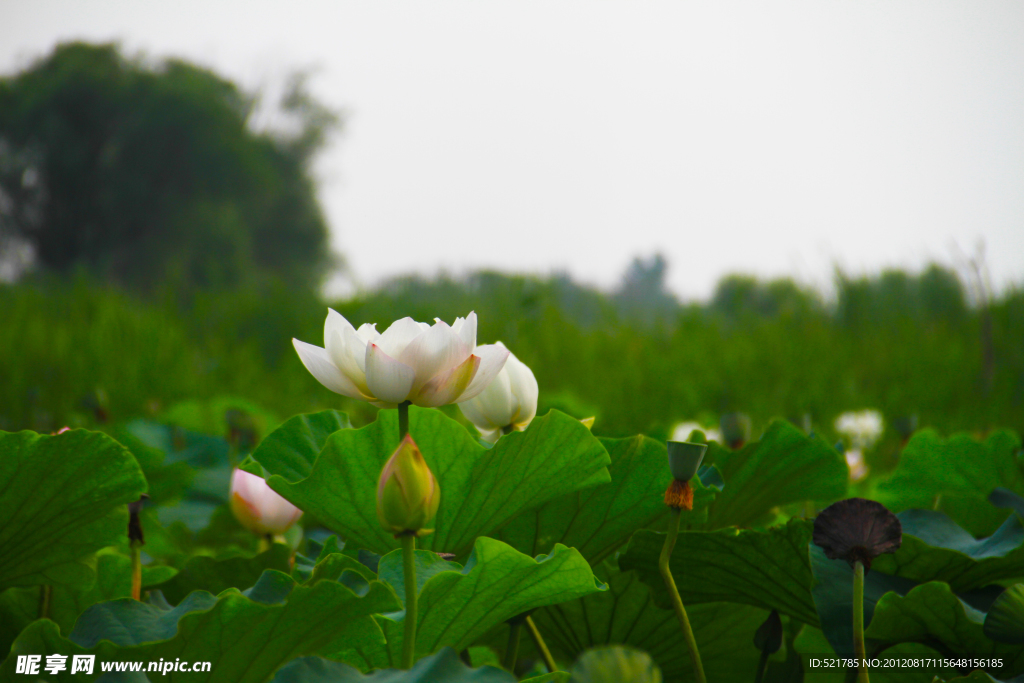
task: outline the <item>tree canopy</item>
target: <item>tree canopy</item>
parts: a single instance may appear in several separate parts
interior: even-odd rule
[[[271,277],[292,286],[318,286],[331,265],[327,226],[316,197],[309,164],[338,118],[308,95],[300,78],[293,81],[280,106],[300,123],[292,134],[253,131],[248,123],[257,99],[210,71],[173,58],[153,65],[140,58],[127,59],[115,44],[68,43],[16,75],[0,79],[0,250],[8,254],[27,253],[36,268],[63,273],[83,269],[106,281],[144,292],[168,281],[184,288],[231,288]]]

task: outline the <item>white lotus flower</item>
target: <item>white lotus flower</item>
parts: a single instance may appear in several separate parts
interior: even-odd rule
[[[302,516],[303,512],[270,488],[264,479],[240,469],[235,469],[231,484],[230,507],[238,522],[251,531],[261,535],[282,535]]]
[[[723,442],[721,433],[718,429],[705,427],[694,421],[685,421],[674,426],[672,433],[671,441],[684,442],[688,441],[690,435],[694,430],[698,430],[704,433],[705,437],[708,441]]]
[[[865,450],[870,449],[883,433],[883,419],[881,413],[876,410],[868,409],[857,412],[846,412],[837,417],[834,424],[836,431],[849,438],[853,448]]]
[[[539,390],[533,371],[509,352],[504,366],[491,383],[476,397],[459,404],[460,409],[465,417],[479,429],[483,439],[492,443],[497,441],[503,430],[524,430],[536,415]],[[506,347],[499,341],[495,345],[507,351]]]
[[[357,330],[339,313],[330,308],[325,324],[325,349],[294,339],[293,344],[305,367],[327,388],[342,395],[371,402],[383,407],[394,406],[407,401],[422,407],[434,407],[468,400],[480,394],[502,369],[509,353],[504,347],[496,345],[476,345],[477,316],[472,311],[465,319],[459,318],[450,326],[437,318],[432,326],[407,317],[395,322],[382,334],[377,332],[375,324],[364,324]]]

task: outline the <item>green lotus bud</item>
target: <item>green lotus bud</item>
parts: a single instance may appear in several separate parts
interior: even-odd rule
[[[750,417],[743,413],[737,412],[722,414],[720,421],[720,428],[723,438],[730,448],[737,449],[742,447],[750,437],[751,427],[751,421]]]
[[[407,434],[383,468],[378,482],[377,495],[377,514],[382,527],[397,536],[408,534],[423,536],[434,530],[422,528],[436,515],[440,499],[440,490],[436,479],[411,436]]]
[[[631,683],[662,683],[662,676],[660,670],[648,654],[633,648],[622,646],[607,646],[588,650],[579,658],[573,668],[571,683],[622,683],[627,681]]]

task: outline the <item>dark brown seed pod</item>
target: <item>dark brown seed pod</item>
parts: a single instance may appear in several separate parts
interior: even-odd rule
[[[833,504],[821,512],[814,521],[813,542],[824,550],[829,559],[844,559],[853,567],[858,560],[863,563],[866,573],[870,568],[872,561],[880,555],[894,552],[900,547],[902,540],[902,529],[899,519],[879,502],[858,498],[850,498]]]

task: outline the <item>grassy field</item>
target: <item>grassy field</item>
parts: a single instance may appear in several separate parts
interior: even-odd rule
[[[350,300],[329,303],[353,323],[377,322],[380,330],[401,316],[449,321],[474,309],[480,318],[479,343],[501,340],[534,370],[541,388],[541,414],[553,406],[580,417],[596,415],[595,433],[618,436],[641,432],[665,438],[674,423],[690,418],[712,426],[723,412],[742,411],[753,417],[755,429],[777,416],[812,425],[830,436],[833,419],[843,411],[866,408],[880,409],[889,424],[899,417],[917,415],[919,425],[982,433],[997,426],[1024,431],[1024,293],[1014,291],[991,303],[987,312],[958,305],[908,308],[908,302],[888,303],[870,288],[885,278],[847,283],[847,297],[828,307],[807,292],[768,295],[770,306],[753,294],[773,291],[761,283],[737,299],[721,284],[716,299],[705,305],[667,303],[586,289],[561,276],[546,279],[481,272],[464,279],[399,280]],[[320,345],[327,304],[280,287],[223,294],[201,294],[184,303],[169,296],[144,301],[81,279],[73,283],[42,282],[0,286],[0,429],[51,431],[66,424],[84,426],[165,412],[180,401],[236,397],[279,417],[330,406],[348,410],[358,425],[372,420],[376,409],[329,393],[305,371],[291,347],[292,337]],[[985,316],[990,317],[991,343],[985,345]]]

